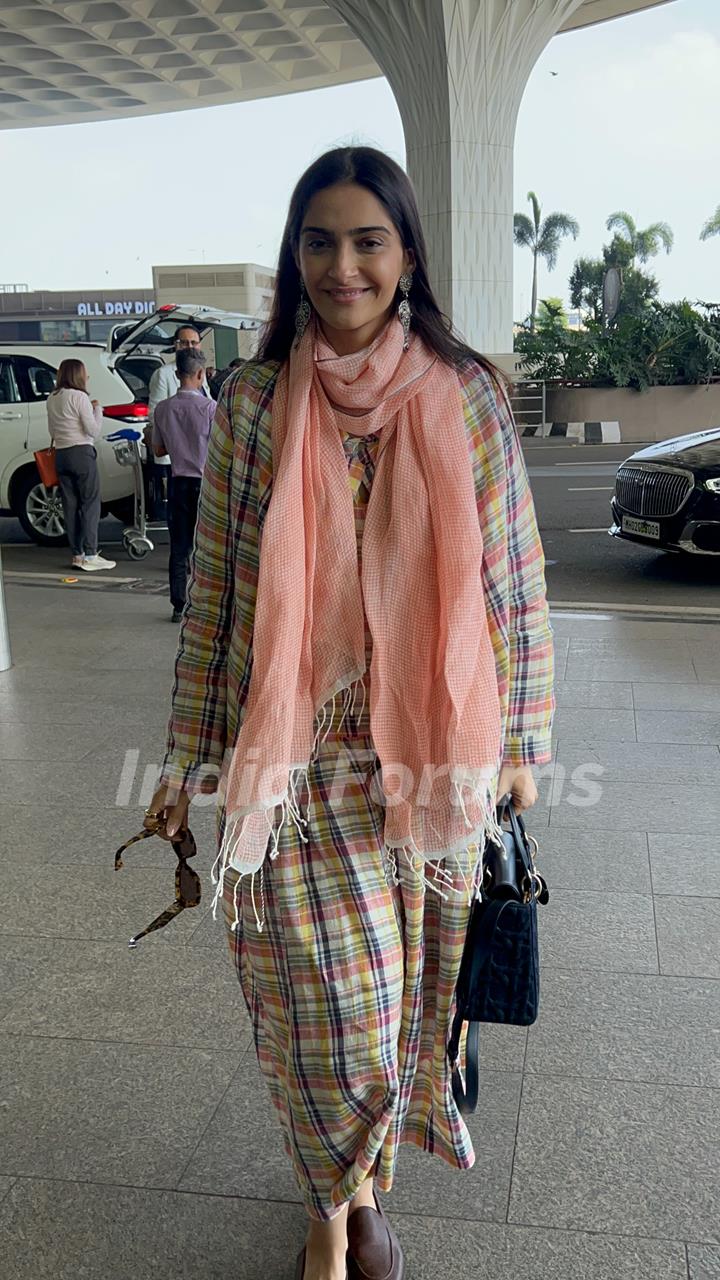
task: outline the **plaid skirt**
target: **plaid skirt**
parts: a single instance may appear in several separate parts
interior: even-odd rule
[[[257,1056],[280,1121],[284,1141],[306,1209],[313,1218],[329,1221],[354,1194],[374,1167],[379,1189],[391,1190],[400,1142],[409,1142],[463,1170],[473,1166],[474,1155],[468,1131],[452,1097],[446,1047],[469,912],[468,888],[479,853],[475,845],[445,868],[454,878],[442,897],[398,857],[396,870],[387,866],[383,856],[384,810],[373,782],[376,760],[369,731],[369,709],[352,716],[338,706],[307,773],[308,786],[297,791],[307,844],[291,822],[280,831],[278,851],[251,880],[228,868],[223,885],[223,905],[229,944],[251,1019]],[[255,917],[262,897],[266,924],[260,933]]]

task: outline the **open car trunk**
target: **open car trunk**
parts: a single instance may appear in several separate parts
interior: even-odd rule
[[[132,325],[120,324],[111,329],[107,342],[107,349],[113,358],[121,358],[132,353],[154,354],[163,357],[172,354],[174,333],[182,323],[191,324],[199,330],[203,340],[209,334],[213,335],[216,361],[220,363],[222,358],[216,338],[223,332],[250,332],[258,330],[263,322],[250,315],[232,312],[199,304],[166,304]]]

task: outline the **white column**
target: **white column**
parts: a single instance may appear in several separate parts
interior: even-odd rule
[[[542,49],[584,0],[328,0],[367,47],[389,80],[397,101],[405,129],[408,171],[416,187],[428,241],[432,280],[441,304],[471,345],[489,354],[512,351],[513,148],[518,108],[530,73]]]

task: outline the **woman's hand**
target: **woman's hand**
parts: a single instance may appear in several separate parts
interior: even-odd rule
[[[165,828],[157,832],[162,838],[170,839],[175,836],[178,830],[187,826],[187,816],[191,798],[188,793],[164,785],[157,789],[146,812],[145,820],[143,825],[147,828],[153,824],[153,819],[160,815],[164,816],[166,820]]]
[[[538,792],[534,777],[530,766],[523,766],[503,765],[500,771],[497,794],[498,800],[508,794],[512,795],[513,806],[517,813],[534,806],[538,798]]]

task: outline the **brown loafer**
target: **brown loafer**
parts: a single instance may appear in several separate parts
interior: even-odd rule
[[[348,1280],[403,1280],[405,1272],[404,1259],[399,1242],[385,1214],[375,1190],[373,1192],[376,1208],[360,1207],[349,1215],[347,1227],[348,1237],[347,1272]]]

